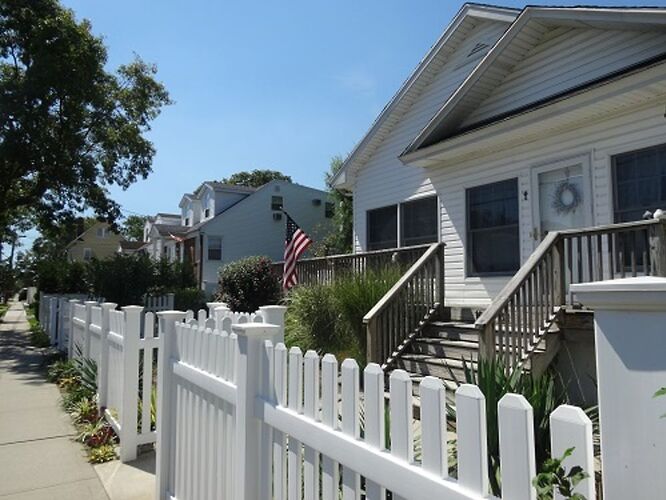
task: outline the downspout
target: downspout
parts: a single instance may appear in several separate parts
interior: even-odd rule
[[[204,234],[202,233],[201,232],[199,236],[200,240],[199,265],[199,288],[201,289],[203,282],[203,270],[204,240]]]

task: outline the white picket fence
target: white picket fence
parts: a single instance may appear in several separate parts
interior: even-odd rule
[[[82,304],[72,300],[70,304],[72,313],[70,332],[68,336],[71,340],[69,348],[70,356],[94,360],[97,368],[98,406],[119,437],[120,443],[120,459],[124,462],[135,460],[139,446],[156,442],[156,432],[152,425],[154,374],[154,368],[159,369],[158,359],[164,322],[156,323],[155,312],[146,312],[143,306],[127,306],[117,310],[117,304],[87,301]],[[282,332],[284,321],[284,306],[267,306],[252,314],[237,314],[216,303],[211,303],[214,314],[203,310],[178,313],[182,324],[199,326],[203,328],[216,328],[216,320],[222,325],[237,321],[246,322],[262,322],[269,319],[277,322]]]
[[[364,391],[361,398],[359,368],[354,360],[344,360],[339,373],[336,357],[308,351],[304,357],[298,348],[286,349],[281,328],[267,324],[236,324],[216,330],[182,322],[182,312],[160,313],[165,321],[158,376],[157,499],[239,499],[314,500],[361,499],[362,486],[367,500],[385,499],[389,490],[395,499],[476,499],[489,498],[485,398],[477,386],[465,385],[456,391],[457,478],[448,477],[445,387],[440,379],[427,376],[421,383],[420,456],[415,458],[412,382],[406,371],[396,370],[390,376],[390,407],[385,410],[384,373],[377,364],[369,364],[364,371]],[[503,498],[513,500],[534,499],[535,453],[532,409],[523,396],[509,394],[498,404]],[[553,451],[557,455],[574,446],[574,454],[565,464],[580,464],[593,475],[592,424],[581,409],[564,405],[551,414]],[[594,498],[594,480],[586,479],[576,489],[590,499]]]

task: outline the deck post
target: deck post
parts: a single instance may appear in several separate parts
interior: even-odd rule
[[[651,275],[662,277],[666,277],[666,220],[661,220],[660,223],[650,226],[649,239],[651,270]]]
[[[372,318],[365,324],[366,328],[366,349],[367,353],[366,355],[368,363],[377,363],[381,365],[385,360],[381,360],[378,353],[379,351],[379,334],[376,319]]]
[[[495,354],[495,321],[491,321],[483,327],[483,329],[479,331],[479,358],[488,361],[494,360]]]
[[[565,257],[564,240],[560,237],[553,247],[553,281],[555,301],[555,306],[566,304],[566,290]]]

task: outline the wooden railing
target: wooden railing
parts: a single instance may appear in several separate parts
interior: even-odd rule
[[[378,271],[390,267],[398,266],[399,269],[407,269],[423,255],[431,245],[420,245],[408,247],[351,254],[335,255],[315,258],[301,259],[296,263],[299,284],[309,285],[329,283],[345,275],[354,274],[361,274],[369,270]],[[275,262],[274,269],[281,277],[283,270],[284,262]]]
[[[567,292],[570,284],[605,280],[642,275],[666,276],[666,243],[665,232],[666,222],[661,220],[648,220],[562,231],[550,232],[520,269],[477,320],[475,324],[480,331],[480,356],[486,358],[499,357],[508,370],[523,366],[537,347],[562,306],[574,305],[573,297]]]
[[[367,354],[368,362],[377,362],[385,368],[406,345],[408,340],[417,333],[426,320],[444,304],[444,243],[436,243],[429,246],[427,250],[407,271],[401,278],[365,316],[363,320],[367,331]]]

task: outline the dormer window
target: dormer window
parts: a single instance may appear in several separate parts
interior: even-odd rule
[[[96,231],[97,238],[106,238],[107,234],[107,231],[105,227],[98,227]]]
[[[277,211],[281,211],[283,208],[283,200],[282,196],[272,196],[271,205],[272,210]]]
[[[210,216],[211,211],[210,208],[206,208],[204,212],[204,218],[209,218]]]
[[[190,220],[187,216],[185,219],[184,225],[186,226],[190,226]]]

